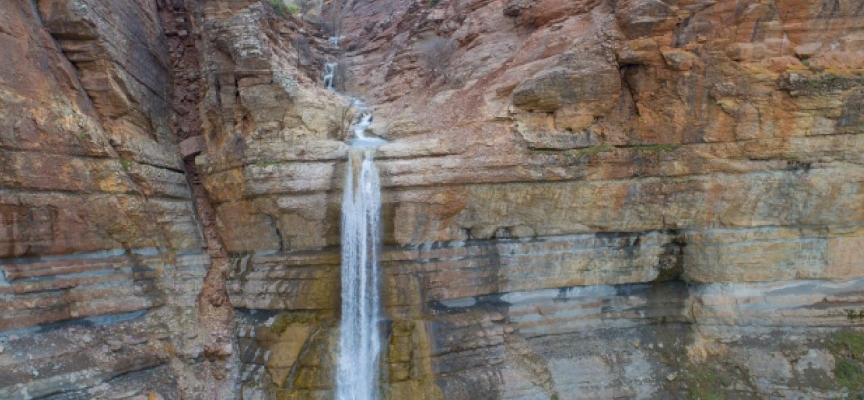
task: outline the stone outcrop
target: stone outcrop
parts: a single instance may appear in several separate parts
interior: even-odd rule
[[[356,116],[346,97],[326,90],[320,74],[325,62],[337,62],[339,90],[364,98],[376,112],[370,133],[390,140],[375,155],[382,174],[384,238],[382,396],[390,399],[753,398],[836,398],[859,393],[864,299],[864,197],[864,127],[864,9],[856,1],[604,0],[382,0],[321,2],[303,17],[276,12],[269,1],[238,0],[164,1],[46,0],[2,3],[0,18],[0,161],[0,398],[134,396],[301,399],[331,397],[338,342],[340,205],[349,127]]]
[[[4,4],[4,47],[10,55],[4,60],[2,121],[5,125],[2,144],[3,159],[2,208],[3,224],[2,247],[5,305],[0,324],[5,331],[70,319],[145,310],[166,301],[150,289],[167,283],[159,270],[206,264],[201,258],[202,237],[194,215],[190,193],[180,169],[176,146],[167,129],[169,114],[163,96],[170,89],[164,57],[168,55],[146,47],[163,36],[153,23],[155,9],[115,3],[40,2],[41,12],[26,2]],[[116,22],[97,18],[97,10],[117,17]],[[111,42],[125,38],[131,45]],[[116,32],[123,28],[136,31]]]

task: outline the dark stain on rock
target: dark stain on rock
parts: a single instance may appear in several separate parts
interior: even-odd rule
[[[683,259],[684,249],[687,245],[684,236],[674,229],[668,232],[672,237],[671,241],[663,245],[663,251],[658,258],[658,276],[651,282],[663,282],[680,280],[683,270]]]

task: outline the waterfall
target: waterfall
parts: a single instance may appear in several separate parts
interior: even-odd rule
[[[381,229],[380,225],[381,199],[380,178],[373,157],[376,148],[388,142],[382,139],[366,136],[366,131],[372,126],[373,114],[360,99],[349,98],[351,106],[358,111],[359,117],[352,127],[355,137],[350,143],[342,205],[341,318],[336,384],[336,400],[371,400],[378,399],[379,362],[381,343],[379,328],[380,312],[380,297],[378,256],[381,245]],[[324,66],[324,84],[332,91],[337,64],[328,62]],[[338,45],[338,37],[334,43]]]
[[[337,400],[370,400],[378,398],[379,357],[381,346],[379,327],[380,307],[378,256],[381,242],[380,235],[380,217],[381,199],[379,174],[373,159],[374,146],[359,146],[355,145],[350,149],[342,205],[342,264],[341,268],[342,306],[339,360],[337,370]]]
[[[337,63],[327,62],[324,66],[325,68],[323,81],[326,86],[330,91],[334,90],[333,85],[334,78],[337,65]]]
[[[374,139],[366,137],[365,133],[370,127],[372,123],[373,115],[371,112],[367,111],[365,105],[358,100],[354,100],[354,107],[360,111],[360,116],[357,122],[353,127],[353,131],[357,140],[357,143]]]

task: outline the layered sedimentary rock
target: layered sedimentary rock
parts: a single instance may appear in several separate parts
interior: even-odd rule
[[[385,300],[394,325],[408,319],[427,331],[428,363],[443,398],[493,397],[536,398],[661,397],[687,391],[698,396],[725,392],[745,396],[837,396],[842,387],[813,387],[812,374],[829,378],[834,368],[824,362],[796,366],[800,356],[823,360],[834,357],[810,339],[860,322],[847,316],[861,306],[860,215],[861,140],[855,119],[863,56],[853,44],[861,28],[860,11],[852,2],[770,2],[751,5],[731,2],[442,2],[375,1],[347,5],[345,14],[340,61],[350,72],[347,89],[375,105],[374,133],[392,141],[378,155],[385,195]],[[220,216],[243,228],[232,249],[251,253],[231,277],[231,297],[241,308],[330,312],[337,307],[338,257],[338,189],[342,183],[344,148],[297,125],[283,127],[281,135],[305,141],[302,148],[289,143],[280,153],[268,137],[247,139],[245,150],[267,145],[267,152],[249,151],[245,165],[232,165],[207,156],[208,187],[218,198]],[[745,371],[715,387],[699,382],[701,367],[713,374]],[[309,376],[298,372],[292,383],[277,384],[295,394],[310,389]],[[784,337],[793,351],[782,353],[771,336]],[[420,373],[411,378],[422,383],[430,377]],[[393,389],[401,381],[388,374]]]
[[[319,74],[326,62],[338,63],[338,90],[363,97],[376,111],[370,133],[390,140],[375,156],[382,174],[384,240],[382,394],[387,398],[711,398],[835,398],[861,391],[857,349],[864,305],[862,114],[864,95],[864,8],[852,0],[731,1],[387,0],[324,2],[301,20],[258,1],[113,2],[93,0],[3,4],[0,45],[11,56],[0,61],[0,161],[0,233],[0,330],[6,339],[0,361],[0,397],[99,395],[107,391],[194,397],[211,382],[223,382],[221,395],[248,398],[326,398],[333,393],[339,299],[339,218],[349,127],[355,117],[348,98],[327,90]],[[29,342],[25,332],[53,328]],[[230,305],[237,308],[230,337]]]
[[[160,269],[200,264],[201,236],[194,213],[174,142],[158,129],[169,121],[164,96],[170,88],[166,79],[168,68],[159,57],[168,54],[144,47],[163,35],[152,22],[154,10],[129,4],[110,11],[105,4],[41,2],[42,14],[29,2],[3,5],[4,47],[9,56],[4,58],[3,91],[3,230],[2,247],[5,305],[2,326],[5,331],[69,319],[144,310],[164,301],[150,289],[163,283]],[[107,21],[89,6],[119,19]],[[139,55],[115,54],[122,50],[139,51]],[[138,32],[117,33],[111,29],[132,29]],[[132,40],[129,46],[113,41],[123,39]],[[127,107],[122,110],[109,110],[110,106]]]
[[[188,391],[197,379],[184,377],[182,368],[172,367],[172,359],[197,357],[195,346],[185,346],[200,323],[193,308],[202,286],[202,278],[211,263],[177,145],[171,62],[156,2],[72,1],[6,2],[1,7],[3,53],[0,104],[2,167],[0,182],[0,329],[3,333],[0,397],[17,399],[52,396],[67,398],[160,392],[169,397],[178,397],[184,385]]]

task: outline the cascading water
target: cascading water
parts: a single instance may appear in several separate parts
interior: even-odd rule
[[[378,250],[380,246],[380,210],[381,204],[379,175],[373,159],[374,147],[359,147],[355,145],[350,151],[342,207],[342,309],[340,339],[340,350],[337,375],[337,400],[370,400],[378,398],[378,363],[381,344],[378,324],[380,311],[378,276]]]
[[[360,108],[361,112],[358,122],[354,125],[353,130],[356,138],[360,141],[371,141],[376,138],[366,138],[365,131],[371,126],[373,117],[371,112],[366,112],[365,108]],[[357,104],[355,100],[355,105]]]
[[[355,122],[353,129],[356,139],[351,141],[342,204],[342,257],[341,274],[342,296],[340,336],[340,348],[337,369],[336,400],[372,400],[378,398],[379,359],[381,347],[379,327],[380,303],[378,253],[381,245],[380,232],[381,191],[379,174],[374,162],[375,148],[387,142],[381,139],[367,137],[365,133],[372,123],[373,115],[359,99],[352,99],[352,106],[360,112],[360,118]],[[326,63],[323,82],[332,91],[336,63]]]
[[[323,79],[324,83],[329,90],[334,90],[333,85],[334,78],[337,64],[328,62],[324,64],[325,68],[324,75]]]
[[[366,131],[371,127],[373,120],[373,114],[360,99],[352,98],[352,107],[358,111],[359,117],[353,125],[353,131],[356,139],[352,143],[353,146],[358,147],[376,147],[386,143],[388,143],[383,139],[367,136]]]

